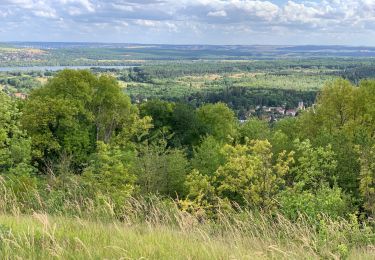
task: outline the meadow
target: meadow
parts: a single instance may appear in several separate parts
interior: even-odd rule
[[[114,212],[109,198],[99,207],[92,201],[86,201],[86,206],[77,201],[65,201],[65,210],[60,214],[50,214],[56,209],[42,206],[34,212],[26,213],[26,208],[12,195],[12,191],[2,188],[1,192],[3,196],[0,202],[0,258],[6,259],[133,259],[300,259],[373,259],[375,248],[372,243],[374,236],[370,229],[363,226],[354,219],[337,221],[323,216],[318,224],[313,224],[301,215],[298,221],[291,221],[280,214],[271,214],[246,210],[225,211],[219,212],[216,220],[203,220],[199,217],[180,210],[180,206],[174,201],[163,200],[157,197],[129,199],[120,218]],[[68,204],[74,204],[74,213]],[[34,193],[35,198],[41,196]],[[38,201],[42,204],[48,201]]]

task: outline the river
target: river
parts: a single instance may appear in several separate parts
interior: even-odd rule
[[[123,69],[133,67],[135,66],[31,66],[29,67],[0,67],[0,72],[4,72],[21,71],[57,71],[65,69],[77,69],[75,70],[84,69],[98,68],[107,69]]]

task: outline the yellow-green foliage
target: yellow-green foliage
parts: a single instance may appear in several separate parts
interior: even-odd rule
[[[192,198],[199,203],[207,203],[207,200],[213,200],[215,196],[233,202],[235,202],[242,206],[245,205],[256,208],[271,209],[275,206],[274,196],[279,192],[281,187],[284,183],[284,175],[288,173],[290,169],[290,165],[294,162],[293,153],[287,154],[285,150],[274,158],[271,145],[268,141],[257,140],[249,142],[243,145],[239,144],[235,145],[224,145],[221,151],[223,158],[223,162],[216,167],[218,167],[214,174],[203,174],[196,170],[189,176],[186,183],[189,190],[188,199]],[[200,165],[203,169],[205,165]],[[213,166],[209,165],[210,169]]]
[[[276,165],[272,163],[273,155],[271,151],[272,145],[267,141],[254,141],[248,144],[232,146],[229,145],[225,146],[223,151],[226,156],[227,161],[224,165],[219,167],[217,171],[217,181],[219,182],[218,189],[219,195],[237,201],[242,205],[244,200],[251,205],[263,208],[271,208],[274,204],[273,196],[279,191],[280,187],[283,183],[283,177],[289,170],[289,164],[293,159],[290,157],[285,160],[285,153],[279,155]]]
[[[362,197],[364,201],[364,206],[367,211],[373,216],[375,216],[375,145],[368,150],[361,150],[361,154],[360,163],[361,167],[360,176],[360,184],[359,189]]]

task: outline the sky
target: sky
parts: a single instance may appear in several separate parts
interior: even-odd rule
[[[302,45],[306,44],[327,45],[348,45],[375,46],[375,0],[313,0],[307,1],[295,0],[291,1],[283,0],[266,1],[260,0],[76,0],[0,0],[0,41],[45,41],[80,42],[98,42],[186,44],[234,44],[249,45],[253,44],[272,45]]]

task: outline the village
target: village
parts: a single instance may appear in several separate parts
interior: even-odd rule
[[[31,61],[40,61],[42,57],[46,52],[38,49],[27,48],[21,49],[23,48],[16,49],[18,48],[14,48],[2,47],[0,45],[0,64],[7,64],[17,62],[21,62],[23,63]]]
[[[298,102],[298,107],[294,108],[288,108],[285,106],[270,107],[266,106],[257,106],[253,109],[249,110],[247,114],[245,119],[239,119],[240,123],[244,123],[250,119],[256,117],[262,120],[264,120],[270,122],[270,123],[278,121],[281,119],[288,117],[297,117],[300,111],[304,111],[306,109],[305,105],[303,101]]]

